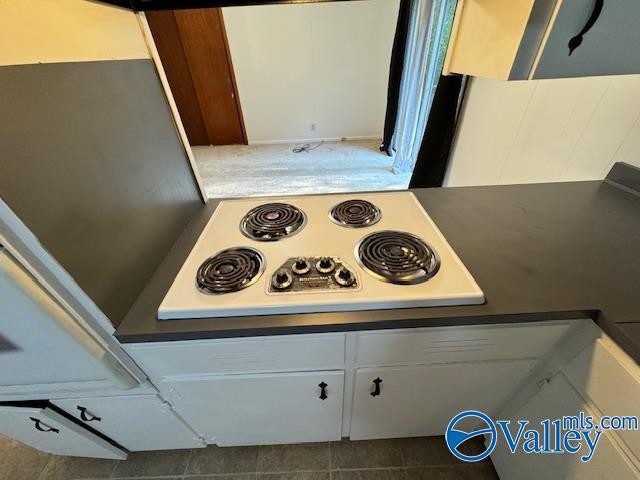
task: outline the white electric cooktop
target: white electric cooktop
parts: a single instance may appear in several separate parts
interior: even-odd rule
[[[380,193],[261,198],[221,201],[170,288],[158,311],[158,319],[173,319],[382,309],[477,304],[484,303],[484,295],[469,272],[411,192],[386,192]]]

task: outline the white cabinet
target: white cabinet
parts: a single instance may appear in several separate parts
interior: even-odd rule
[[[208,442],[224,446],[306,442],[339,440],[341,435],[344,371],[325,371],[321,372],[211,376],[166,377],[159,386],[177,410]]]
[[[640,50],[636,48],[639,39],[637,27],[640,16],[640,2],[633,0],[604,1],[599,15],[587,33],[583,35],[581,45],[569,56],[569,41],[583,30],[591,17],[598,0],[459,0],[444,68],[445,72],[459,73],[505,80],[538,79],[617,74],[640,73]]]
[[[214,374],[272,372],[338,369],[344,364],[345,346],[345,334],[339,333],[324,334],[284,335],[257,337],[186,341],[164,342],[124,345],[126,349],[152,379],[161,376],[192,374]]]
[[[536,480],[540,479],[575,480],[599,480],[604,479],[627,480],[638,480],[640,474],[621,450],[608,432],[604,432],[590,462],[582,462],[580,457],[586,453],[586,448],[575,454],[525,454],[521,449],[512,454],[506,447],[506,442],[498,441],[496,448],[491,456],[495,468],[501,478],[512,480]],[[581,397],[572,387],[562,374],[558,374],[509,419],[516,421],[520,419],[530,420],[529,428],[536,428],[540,433],[542,429],[540,422],[545,419],[556,419],[566,415],[577,415],[582,410],[588,415],[594,415]]]
[[[601,412],[606,415],[631,415],[640,416],[640,367],[609,338],[605,337],[597,340],[572,360],[563,370],[570,382],[583,398],[588,399]],[[640,432],[632,430],[617,431],[616,434],[637,459],[640,464]]]
[[[355,354],[356,372],[350,423],[350,439],[365,439],[443,435],[450,420],[459,412],[470,409],[480,410],[490,414],[501,408],[529,376],[534,367],[576,323],[571,321],[550,322],[371,331],[358,333],[357,345]],[[379,394],[374,395],[376,387],[373,381],[379,381]]]
[[[0,363],[0,397],[4,400],[27,398],[48,398],[55,393],[64,392],[130,389],[138,382],[126,371],[118,359],[81,325],[56,301],[41,286],[16,260],[0,247]]]
[[[163,450],[185,448],[195,448],[204,446],[202,440],[173,412],[169,406],[154,395],[123,396],[56,400],[51,403],[115,441],[130,451]]]
[[[410,367],[374,368],[358,369],[356,373],[355,390],[350,437],[355,440],[365,439],[443,435],[450,420],[459,412],[470,409],[482,411],[491,414],[501,407],[518,385],[528,374],[534,362],[527,360],[514,361],[461,363]]]
[[[428,328],[207,340],[125,345],[130,355],[141,365],[177,413],[208,443],[226,446],[338,440],[343,435],[353,439],[398,437],[443,434],[450,419],[463,408],[482,408],[489,413],[500,408],[529,375],[531,370],[576,323],[569,320],[552,322]],[[372,381],[380,376],[382,395],[371,397]],[[320,398],[323,383],[327,399]]]
[[[67,418],[49,408],[6,406],[0,406],[0,433],[45,452],[60,455],[115,459],[126,459],[127,453],[120,449]]]
[[[358,366],[382,366],[491,360],[537,358],[543,357],[571,326],[571,321],[563,322],[531,323],[430,328],[374,331],[358,333],[357,362]]]
[[[344,387],[345,333],[276,336],[127,345],[126,349],[143,368],[182,418],[208,442],[223,446],[304,442],[338,440],[341,434]]]

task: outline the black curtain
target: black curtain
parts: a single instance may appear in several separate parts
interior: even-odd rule
[[[440,76],[436,90],[419,153],[410,184],[412,188],[441,186],[443,181],[456,128],[459,110],[466,83],[466,77],[460,75]],[[380,150],[390,154],[390,145],[396,125],[400,88],[405,57],[406,45],[410,15],[410,0],[401,0],[400,7],[391,58],[383,139]]]
[[[466,76],[458,75],[450,75],[448,76],[441,76],[437,86],[417,160],[412,176],[409,187],[413,188],[442,186],[456,129],[461,104],[466,84]]]
[[[384,127],[383,140],[380,150],[390,154],[389,149],[396,122],[401,81],[406,48],[407,33],[410,15],[410,0],[401,0],[400,5],[390,64],[387,98],[387,104]]]

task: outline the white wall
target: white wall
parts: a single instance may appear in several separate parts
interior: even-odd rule
[[[445,184],[449,186],[523,183],[603,179],[614,162],[622,161],[640,166],[640,74],[631,76],[599,77],[513,82],[473,78],[468,90]]]
[[[383,129],[390,58],[400,0],[364,0],[355,2],[336,2],[309,4],[238,7],[223,8],[223,12],[249,143],[281,142],[348,137],[381,137]]]
[[[82,0],[0,0],[0,66],[26,64],[102,60],[149,58],[149,54],[135,14],[131,11]]]

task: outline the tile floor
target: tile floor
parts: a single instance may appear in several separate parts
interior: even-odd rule
[[[336,142],[326,142],[310,152],[293,153],[294,144],[210,146],[193,147],[194,156],[208,196],[214,198],[249,196],[264,196],[406,189],[409,183],[410,174],[394,174],[391,168],[394,160],[379,151],[380,139]]]
[[[442,437],[365,441],[353,442],[346,440],[340,442],[250,447],[233,447],[221,448],[213,446],[203,449],[134,453],[125,461],[119,461],[50,456],[0,436],[0,480],[46,480],[107,479],[222,480],[474,480],[486,480],[498,478],[489,460],[473,464],[460,463],[449,453]],[[476,444],[469,447],[468,454],[480,447]]]

